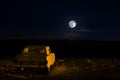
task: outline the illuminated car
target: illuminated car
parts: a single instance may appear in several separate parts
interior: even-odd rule
[[[36,71],[34,70],[39,71],[45,69],[48,71],[50,71],[51,66],[53,66],[55,62],[55,53],[52,53],[50,47],[48,46],[28,46],[24,48],[23,52],[15,57],[14,62],[15,63],[14,66],[15,67],[17,71],[27,71],[25,70],[32,71]]]

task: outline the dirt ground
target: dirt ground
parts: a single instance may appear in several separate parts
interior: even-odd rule
[[[62,59],[57,59],[55,64],[53,68],[52,67],[51,72],[47,73],[35,74],[37,73],[16,73],[6,72],[1,69],[0,76],[0,80],[102,80],[100,79],[107,80],[105,79],[112,80],[120,80],[120,59],[112,59],[96,58],[97,59],[93,58],[88,59],[74,58],[64,58]],[[3,64],[2,62],[1,65]]]

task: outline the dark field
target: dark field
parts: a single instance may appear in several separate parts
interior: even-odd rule
[[[92,41],[82,40],[57,40],[41,39],[37,40],[33,39],[16,39],[12,40],[13,39],[9,40],[0,40],[0,47],[1,57],[10,56],[8,57],[12,56],[11,57],[16,55],[22,52],[23,48],[28,45],[49,45],[51,47],[52,51],[54,51],[55,52],[57,57],[64,58],[68,58],[72,57],[77,58],[75,57],[82,58],[95,58],[93,57],[98,58],[104,58],[102,57],[109,58],[119,58],[120,56],[120,42],[104,41],[97,41],[93,40],[95,41],[90,40]]]
[[[43,73],[43,72],[39,74],[35,73],[12,73],[8,71],[6,72],[1,69],[1,68],[0,66],[1,71],[0,76],[0,80],[8,80],[10,79],[15,80],[19,79],[19,80],[23,79],[21,80],[29,80],[27,79],[32,80],[30,79],[35,80],[102,80],[100,79],[107,80],[105,79],[110,80],[120,80],[120,59],[112,59],[96,58],[83,59],[79,58],[66,58],[62,59],[57,59],[55,65],[52,69],[51,72],[47,73]]]
[[[120,43],[118,42],[93,41],[89,41],[71,40],[22,40],[18,39],[20,40],[1,40],[0,45],[1,43],[0,49],[1,55],[0,70],[0,80],[6,80],[10,79],[15,80],[19,79],[26,80],[30,79],[37,80],[102,80],[100,79],[107,80],[120,80],[120,48]],[[25,73],[19,74],[21,73],[15,73],[7,72],[2,69],[3,68],[2,64],[3,65],[2,61],[10,61],[13,57],[22,52],[23,48],[28,45],[48,45],[51,47],[52,51],[56,53],[56,62],[54,67],[51,71],[51,72],[47,74]]]

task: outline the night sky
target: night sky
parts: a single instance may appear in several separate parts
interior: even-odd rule
[[[73,0],[65,0],[61,1],[57,0],[48,0],[50,1],[42,0],[15,0],[17,1],[11,0],[7,0],[9,1],[5,1],[1,2],[0,11],[0,39],[14,39],[19,38],[23,39],[28,38],[40,39],[38,38],[57,39],[85,39],[90,40],[88,39],[99,40],[120,40],[120,6],[119,1],[115,2],[116,1],[106,0],[108,1],[102,0],[104,1],[92,0],[81,0],[83,1],[77,0],[79,1]],[[70,20],[74,20],[78,23],[77,24],[76,28],[72,29],[68,26],[68,23]]]

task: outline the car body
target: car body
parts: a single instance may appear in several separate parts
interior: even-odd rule
[[[52,53],[50,47],[48,46],[37,46],[33,45],[31,46],[26,46],[23,51],[23,52],[16,56],[14,60],[14,67],[16,67],[16,69],[20,71],[29,70],[34,70],[32,71],[37,70],[38,71],[42,69],[47,69],[47,71],[50,71],[51,66],[53,66],[55,62],[55,53]]]

